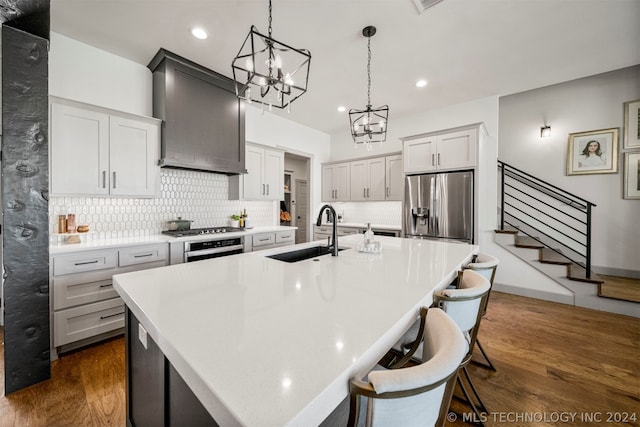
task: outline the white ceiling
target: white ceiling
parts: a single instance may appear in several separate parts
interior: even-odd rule
[[[348,128],[348,113],[337,113],[337,107],[364,108],[366,101],[366,39],[361,34],[362,28],[372,24],[379,30],[372,40],[372,78],[371,99],[374,106],[389,104],[389,126],[396,117],[493,95],[505,95],[621,68],[640,63],[640,0],[445,0],[419,15],[412,0],[273,0],[273,38],[292,46],[310,50],[312,55],[308,92],[292,104],[292,113],[279,112],[290,119],[328,133],[344,131]],[[51,30],[145,65],[161,47],[231,77],[231,64],[252,24],[267,33],[268,0],[51,0]],[[206,41],[194,39],[187,31],[194,26],[204,26],[210,34]],[[424,89],[416,89],[415,80],[425,78],[430,82]]]

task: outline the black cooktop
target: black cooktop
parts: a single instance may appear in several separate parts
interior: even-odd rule
[[[208,235],[217,235],[225,233],[243,231],[243,228],[235,227],[231,227],[226,226],[222,227],[200,228],[178,231],[167,231],[169,230],[162,231],[162,233],[173,237],[191,236]]]

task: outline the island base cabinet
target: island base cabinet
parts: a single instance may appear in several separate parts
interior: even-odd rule
[[[219,426],[193,393],[186,383],[171,364],[167,362],[168,368],[168,388],[169,392],[168,399],[168,426],[214,427]]]
[[[218,425],[194,394],[176,370],[166,358],[158,346],[146,332],[131,311],[126,308],[126,324],[125,341],[126,345],[127,405],[127,427],[160,426],[210,426],[217,427]]]
[[[126,330],[125,334],[127,379],[127,426],[159,426],[164,425],[165,416],[164,403],[164,384],[165,380],[164,363],[164,356],[157,345],[145,331],[141,331],[139,322],[127,308],[126,313]],[[146,337],[146,347],[140,339],[141,335]]]

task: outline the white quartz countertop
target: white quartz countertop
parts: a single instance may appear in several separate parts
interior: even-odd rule
[[[163,234],[158,234],[142,236],[103,239],[93,238],[90,233],[81,237],[84,240],[80,243],[72,244],[63,243],[50,245],[50,254],[55,254],[87,250],[112,248],[147,244],[207,240],[218,239],[232,237],[245,236],[262,233],[291,230],[297,229],[297,227],[285,226],[263,226],[261,227],[255,227],[236,232],[190,236],[174,237]]]
[[[317,425],[347,396],[349,378],[361,375],[371,368],[409,327],[418,315],[420,306],[431,304],[434,290],[445,288],[454,278],[461,265],[469,261],[476,248],[472,245],[425,240],[379,237],[383,250],[380,254],[360,253],[355,249],[362,235],[340,237],[338,246],[349,248],[340,252],[338,258],[328,255],[288,264],[265,256],[319,244],[316,242],[123,274],[114,276],[114,287],[168,359],[219,424],[253,426]]]

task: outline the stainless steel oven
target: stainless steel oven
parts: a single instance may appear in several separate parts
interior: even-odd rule
[[[229,238],[210,240],[187,242],[184,245],[184,262],[192,262],[207,259],[220,257],[243,253],[244,249],[244,237],[235,237],[233,238]]]
[[[173,237],[188,237],[193,236],[198,238],[191,241],[170,243],[170,254],[171,264],[176,264],[226,256],[244,253],[244,236],[237,236],[243,229],[235,227],[212,227],[210,228],[203,228],[180,230],[163,231],[162,233]],[[234,237],[225,235],[228,233],[235,233]],[[207,236],[206,240],[203,236]]]

